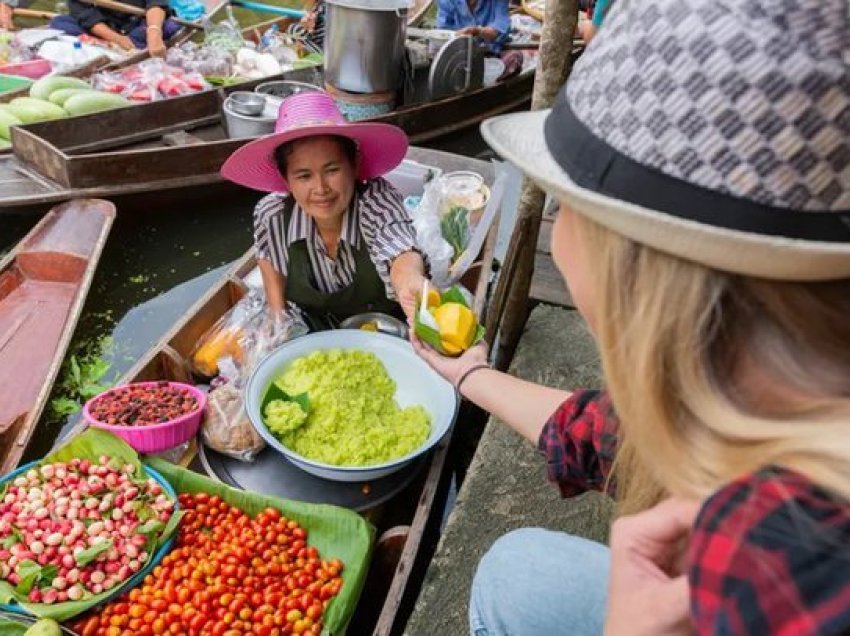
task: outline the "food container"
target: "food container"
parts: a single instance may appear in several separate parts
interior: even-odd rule
[[[452,385],[437,374],[414,352],[409,342],[386,334],[349,329],[340,329],[314,333],[289,341],[263,359],[253,371],[246,388],[246,408],[252,423],[271,448],[308,473],[330,480],[348,482],[371,481],[394,473],[429,451],[448,433],[454,421],[459,403],[458,396]],[[328,349],[355,349],[372,353],[377,356],[396,385],[395,398],[399,406],[422,405],[431,415],[430,433],[424,444],[406,455],[381,464],[351,467],[333,465],[309,459],[289,449],[268,430],[261,412],[261,406],[270,384],[285,371],[289,364],[316,351]]]
[[[243,91],[237,91],[230,94],[229,99],[229,103],[233,112],[243,115],[252,116],[258,116],[262,114],[266,107],[266,100],[264,96],[253,92]]]
[[[399,337],[406,340],[408,336],[408,328],[406,324],[397,318],[380,312],[368,312],[349,317],[340,323],[340,329],[360,329],[364,331],[378,332]]]
[[[91,413],[92,406],[100,399],[117,394],[129,387],[156,387],[160,382],[140,382],[111,389],[88,400],[83,409],[83,417],[90,426],[106,430],[123,439],[136,451],[142,453],[158,453],[175,447],[188,441],[197,434],[200,425],[207,399],[205,393],[192,385],[169,381],[169,386],[188,390],[195,398],[198,404],[195,411],[163,423],[137,426],[111,425],[98,421]]]
[[[399,85],[405,48],[406,21],[410,0],[328,0],[326,4],[327,25],[325,39],[324,81],[344,91],[368,94],[372,93],[395,92]]]
[[[445,190],[444,202],[441,212],[446,215],[454,206],[461,206],[469,209],[470,223],[477,223],[481,216],[490,196],[490,192],[481,175],[470,171],[458,171],[444,174],[442,178]]]
[[[276,80],[259,84],[254,90],[258,93],[269,95],[282,99],[284,99],[292,95],[304,92],[323,92],[320,87],[310,83],[286,80]]]
[[[247,115],[236,111],[241,105],[234,102],[234,95],[230,94],[224,102],[222,106],[227,133],[229,138],[237,138],[256,137],[273,133],[277,117],[279,101],[265,98],[265,105],[259,115]],[[241,98],[237,97],[236,102]]]
[[[12,472],[0,477],[0,491],[5,490],[6,484],[36,468],[44,461],[53,461],[52,456],[66,449],[75,449],[73,456],[96,462],[99,456],[105,453],[115,457],[111,448],[102,447],[88,431],[72,438],[45,458],[21,466]],[[155,551],[142,568],[128,579],[99,595],[99,602],[104,602],[121,595],[126,591],[140,585],[143,580],[171,549],[174,543],[174,536],[170,536],[159,543]],[[71,601],[47,606],[40,604],[33,606],[21,605],[14,598],[0,604],[0,611],[32,617],[34,611],[49,607],[50,614],[62,622],[86,610],[89,604],[85,601]],[[144,470],[161,487],[164,492],[174,503],[175,514],[179,509],[176,491],[165,477],[146,463],[143,463]],[[7,633],[0,629],[0,634]],[[126,457],[118,457],[123,461]]]

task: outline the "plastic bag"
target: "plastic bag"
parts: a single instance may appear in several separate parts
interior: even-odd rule
[[[231,358],[238,366],[245,362],[241,342],[249,325],[265,308],[265,302],[261,293],[251,292],[240,300],[209,329],[199,339],[190,357],[190,365],[194,373],[206,377],[213,377],[219,374],[218,359]]]
[[[197,73],[205,77],[228,77],[233,73],[234,56],[227,51],[218,47],[206,46],[201,46],[190,41],[169,49],[164,60],[171,66],[181,68],[185,71]]]
[[[203,442],[212,449],[243,461],[252,461],[265,445],[247,415],[243,399],[245,386],[256,365],[266,354],[291,339],[307,333],[308,329],[295,312],[271,314],[265,309],[262,292],[252,291],[229,312],[230,318],[218,333],[231,334],[235,325],[239,325],[235,345],[238,358],[224,353],[216,361],[216,367],[220,372],[220,379],[210,391],[201,432]]]
[[[419,247],[428,257],[432,281],[437,287],[446,288],[456,284],[479,255],[490,227],[500,206],[505,180],[504,171],[498,163],[496,180],[490,190],[475,173],[447,173],[427,183],[421,198],[418,202],[408,199],[405,204],[412,208],[411,213]],[[462,190],[457,189],[458,181],[476,182],[476,178],[481,187]]]
[[[120,94],[130,100],[148,102],[189,94],[211,88],[202,75],[196,72],[186,72],[181,68],[167,64],[163,59],[150,59],[118,71],[97,73],[93,81],[93,86],[98,90]]]

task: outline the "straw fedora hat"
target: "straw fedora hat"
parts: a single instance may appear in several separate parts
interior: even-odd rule
[[[408,148],[408,138],[404,131],[393,125],[381,123],[350,123],[346,121],[333,98],[323,91],[310,91],[295,94],[283,100],[280,106],[274,133],[264,136],[237,149],[226,161],[221,169],[221,176],[238,184],[261,191],[287,193],[289,187],[278,167],[274,154],[278,147],[288,142],[312,136],[331,135],[347,137],[357,143],[359,164],[358,179],[367,180],[381,176],[389,172],[401,163]]]
[[[578,62],[551,110],[496,117],[481,124],[483,137],[503,157],[515,163],[535,181],[574,210],[624,236],[664,252],[721,270],[769,279],[809,281],[850,278],[850,11],[846,0],[759,0],[725,3],[714,0],[617,0],[599,33]]]

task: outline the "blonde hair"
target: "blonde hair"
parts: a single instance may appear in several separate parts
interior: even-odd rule
[[[745,474],[773,464],[796,471],[850,501],[850,280],[809,283],[767,281],[725,273],[668,255],[630,241],[579,215],[577,219],[598,294],[594,306],[594,331],[599,344],[606,382],[622,426],[623,442],[614,471],[622,514],[645,509],[669,494],[703,499],[721,486]]]

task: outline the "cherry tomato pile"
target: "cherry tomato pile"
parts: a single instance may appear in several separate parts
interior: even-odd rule
[[[187,511],[182,520],[176,546],[144,580],[143,584],[98,611],[75,622],[71,627],[83,636],[119,636],[161,634],[176,634],[224,636],[248,635],[321,634],[323,610],[342,587],[342,563],[337,559],[323,561],[315,547],[307,546],[307,531],[272,507],[253,517],[213,496],[204,493],[179,495],[180,508]]]
[[[140,426],[167,422],[171,420],[191,413],[197,410],[199,406],[197,399],[188,389],[170,385],[167,381],[163,381],[151,386],[131,385],[114,390],[94,401],[90,407],[90,414],[98,421],[109,425]]]

